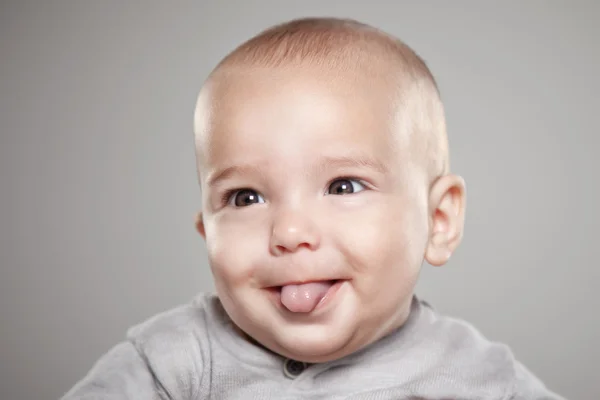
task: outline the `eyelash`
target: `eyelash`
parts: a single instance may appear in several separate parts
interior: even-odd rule
[[[338,177],[331,180],[328,183],[325,190],[327,191],[330,186],[335,182],[340,180],[344,180],[355,181],[365,187],[365,189],[370,189],[370,186],[363,180],[357,177],[353,176],[341,176],[343,177]]]
[[[243,188],[239,189],[235,189],[227,190],[221,197],[221,204],[225,206],[228,205],[231,200],[232,197],[238,192],[245,190],[251,190],[253,189],[246,188]]]
[[[231,189],[226,191],[221,197],[221,205],[227,206],[231,200],[233,196],[242,191],[246,190],[258,192],[248,187],[242,187],[244,188]],[[359,183],[365,187],[365,189],[369,189],[370,187],[365,181],[359,178],[350,176],[344,176],[342,177],[338,177],[331,180],[327,183],[325,191],[335,182],[341,180],[350,180],[355,181]]]

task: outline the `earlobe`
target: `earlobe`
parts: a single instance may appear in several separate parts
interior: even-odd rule
[[[202,212],[198,212],[196,215],[195,223],[196,229],[203,239],[205,239],[205,231],[203,217]]]
[[[425,254],[425,258],[429,264],[436,266],[444,265],[461,242],[463,236],[466,192],[464,180],[460,177],[455,175],[447,175],[438,179],[432,187],[430,194],[430,201],[429,205],[430,217],[430,229],[429,240]]]

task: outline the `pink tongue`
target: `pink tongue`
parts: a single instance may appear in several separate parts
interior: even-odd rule
[[[323,298],[334,282],[328,281],[323,281],[321,282],[315,282],[297,285],[291,285],[283,286],[281,292],[281,301],[287,309],[293,312],[300,312],[307,313],[312,311]]]

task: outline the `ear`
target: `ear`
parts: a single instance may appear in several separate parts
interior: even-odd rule
[[[444,265],[461,242],[463,234],[466,197],[466,191],[464,179],[455,175],[445,175],[437,180],[432,187],[430,192],[429,209],[430,231],[428,244],[426,249],[425,258],[429,264],[436,266],[440,266]]]
[[[195,223],[196,229],[203,239],[206,239],[205,230],[204,225],[202,212],[198,212],[196,215]]]

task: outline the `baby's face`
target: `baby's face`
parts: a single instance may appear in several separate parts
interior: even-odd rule
[[[218,79],[201,94],[196,117],[203,199],[203,213],[199,228],[205,239],[217,291],[226,310],[236,325],[266,347],[287,357],[310,362],[320,362],[338,358],[354,352],[378,339],[405,321],[428,240],[427,181],[421,167],[410,162],[405,140],[395,127],[392,102],[382,83],[363,78],[359,74],[342,77],[303,68],[291,68],[287,70],[249,70],[234,72]]]

